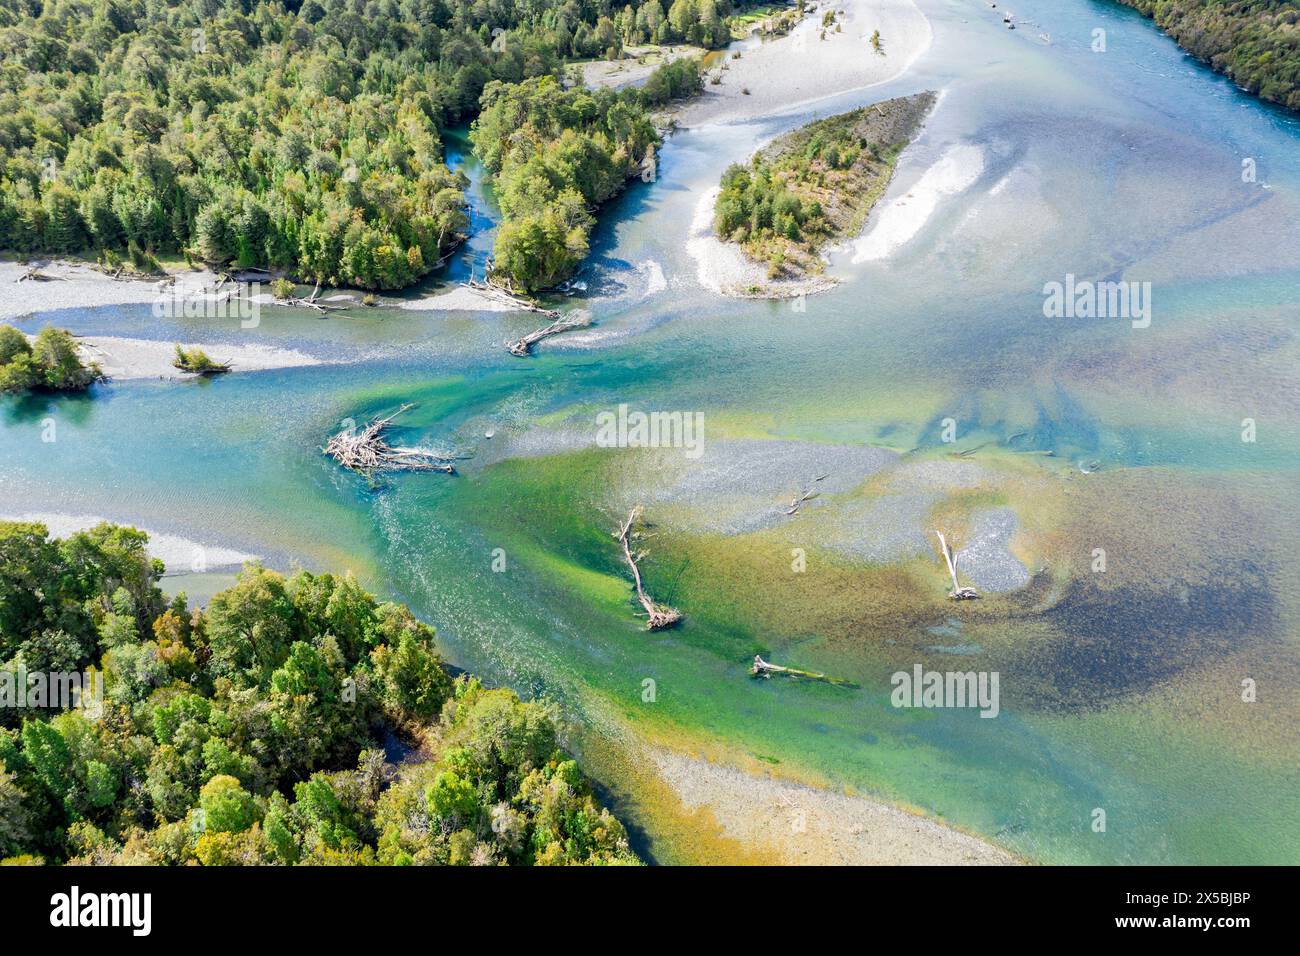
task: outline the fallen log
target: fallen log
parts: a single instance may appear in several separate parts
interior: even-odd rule
[[[559,318],[560,314],[558,310],[544,308],[529,300],[515,294],[490,281],[479,281],[471,276],[462,286],[483,297],[501,304],[505,304],[517,310],[532,312],[545,315],[552,318]]]
[[[673,608],[657,604],[648,596],[644,589],[637,561],[645,556],[644,552],[633,553],[630,546],[630,540],[634,533],[632,529],[641,509],[637,506],[632,509],[626,521],[614,535],[622,546],[625,561],[631,570],[633,575],[637,596],[648,617],[647,630],[658,630],[673,626],[681,620],[682,614]]]
[[[589,326],[591,322],[589,315],[585,313],[567,316],[543,328],[537,330],[513,342],[509,341],[505,343],[506,348],[514,355],[521,357],[527,357],[531,352],[532,346],[546,337],[575,329]]]
[[[305,308],[309,308],[324,314],[330,311],[342,311],[346,307],[329,304],[317,302],[320,292],[320,282],[318,279],[310,296],[306,298],[291,296],[275,304],[280,304]]]
[[[398,416],[413,406],[404,403],[396,412],[387,417],[375,419],[359,431],[348,429],[330,437],[322,451],[333,458],[344,467],[370,477],[374,472],[388,470],[434,471],[455,475],[454,467],[437,456],[415,449],[392,447],[385,439],[383,433]]]
[[[787,516],[797,514],[801,504],[819,497],[820,492],[814,491],[811,487],[806,489],[799,495],[792,498],[789,506],[785,513]],[[814,478],[813,482],[820,482],[829,476],[824,474]]]
[[[810,672],[774,664],[767,662],[759,655],[755,655],[750,671],[751,676],[758,678],[770,679],[774,674],[820,681],[841,686],[858,686],[852,682],[837,678],[830,677],[822,673]]]
[[[39,266],[31,266],[14,281],[20,282],[29,280],[34,281],[53,281],[63,278],[60,276],[54,276],[45,274],[39,271]]]
[[[949,592],[948,598],[955,600],[962,600],[975,599],[979,597],[977,590],[972,587],[961,586],[958,580],[954,556],[942,532],[936,530],[936,534],[940,542],[942,554],[950,574],[953,585],[953,590]]]

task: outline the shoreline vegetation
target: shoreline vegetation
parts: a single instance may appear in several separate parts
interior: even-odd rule
[[[0,707],[0,857],[4,864],[256,865],[637,864],[621,822],[597,803],[588,779],[559,745],[559,712],[546,701],[521,701],[511,690],[486,688],[470,675],[450,676],[434,646],[434,632],[402,605],[379,602],[348,577],[299,571],[289,578],[252,563],[203,609],[190,609],[183,593],[168,601],[157,586],[165,567],[146,553],[147,534],[107,523],[54,540],[39,523],[0,522],[0,695],[23,694],[26,705]],[[28,696],[36,675],[78,677],[78,704]]]
[[[1186,51],[1252,94],[1295,111],[1300,111],[1300,11],[1291,0],[1239,0],[1223,3],[1200,0],[1116,0],[1150,19]]]
[[[65,330],[47,326],[29,341],[26,335],[11,325],[0,324],[0,394],[22,394],[34,391],[61,392],[79,392],[105,377],[100,366],[96,362],[85,363],[81,360],[77,343],[73,336]]]
[[[714,207],[713,229],[718,237],[741,248],[749,259],[766,267],[767,284],[752,283],[734,292],[745,296],[778,297],[810,291],[806,280],[822,278],[826,262],[822,254],[824,247],[857,235],[892,178],[898,155],[915,137],[936,100],[936,93],[925,92],[889,100],[816,121],[783,135],[758,151],[747,164],[733,164],[724,172]]]
[[[655,148],[662,142],[648,110],[699,93],[703,86],[699,60],[688,57],[667,62],[653,72],[644,86],[616,92],[608,88],[565,87],[553,76],[539,76],[516,84],[490,83],[483,92],[480,115],[471,128],[470,138],[476,154],[493,179],[502,214],[489,281],[514,295],[550,289],[569,277],[587,255],[596,209],[619,193],[637,175],[651,182],[656,175]]]

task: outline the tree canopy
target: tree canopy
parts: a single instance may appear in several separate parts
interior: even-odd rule
[[[1292,0],[1120,0],[1152,19],[1183,47],[1261,98],[1300,110],[1300,7]]]
[[[566,57],[597,53],[620,47],[603,3],[574,0],[498,0],[486,4],[445,0],[308,0],[286,4],[248,0],[0,0],[0,247],[20,252],[71,252],[94,248],[142,253],[184,253],[211,263],[284,267],[307,280],[382,289],[406,285],[428,272],[464,230],[463,177],[443,164],[439,126],[474,115],[483,85],[555,72]]]
[[[0,393],[22,393],[33,390],[80,391],[101,378],[102,374],[97,364],[82,362],[74,339],[68,331],[46,326],[31,343],[22,332],[12,326],[0,324]]]
[[[0,857],[25,861],[151,864],[499,864],[636,863],[621,823],[596,802],[586,779],[558,744],[558,714],[547,702],[523,702],[510,690],[489,690],[471,677],[450,678],[436,650],[433,631],[403,606],[378,601],[351,578],[299,571],[290,578],[252,564],[204,610],[191,610],[182,594],[168,601],[157,586],[164,566],[146,555],[147,535],[110,524],[53,541],[42,524],[0,523],[0,686],[10,690],[35,671],[102,674],[105,691],[98,710],[0,706]],[[405,740],[418,756],[404,761],[386,758],[384,748]]]
[[[660,140],[647,110],[675,98],[695,94],[702,88],[699,61],[687,57],[657,68],[643,90],[564,88],[554,77],[543,76],[512,84],[490,82],[482,96],[482,110],[470,133],[475,152],[495,179],[503,220],[495,244],[494,272],[507,276],[514,287],[527,291],[552,286],[569,276],[587,254],[595,209],[622,190],[630,176],[654,176],[654,149]]]

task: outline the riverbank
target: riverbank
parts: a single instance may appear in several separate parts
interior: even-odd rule
[[[689,815],[714,824],[720,837],[744,847],[760,847],[775,862],[787,865],[1015,865],[1021,862],[1011,854],[984,841],[920,815],[863,797],[826,790],[786,780],[771,772],[749,771],[662,748],[647,748],[647,758]]]
[[[668,113],[682,127],[747,122],[802,111],[818,100],[870,87],[900,76],[932,43],[930,23],[911,0],[847,0],[805,17],[787,36],[766,40],[748,40],[734,46],[713,74],[722,76],[719,85],[707,80],[702,94]],[[836,12],[836,25],[823,29],[822,13]],[[873,48],[872,36],[879,31],[880,53]]]
[[[86,309],[106,306],[148,304],[159,300],[159,282],[161,278],[125,277],[116,279],[85,261],[60,258],[22,263],[11,260],[0,260],[0,321],[18,319],[37,313],[46,313],[67,309]],[[198,295],[218,278],[212,271],[203,269],[168,272],[175,285],[168,287],[168,294],[176,296]],[[34,265],[39,265],[40,279],[22,279]]]
[[[20,319],[38,313],[46,313],[66,309],[88,309],[109,306],[153,304],[164,296],[169,300],[214,296],[208,291],[219,279],[218,273],[206,268],[168,268],[165,275],[153,277],[127,276],[116,278],[101,271],[88,261],[69,258],[54,258],[21,263],[13,260],[0,260],[0,321]],[[477,295],[459,285],[418,299],[394,300],[400,308],[422,311],[498,312],[510,308]],[[339,306],[362,306],[363,294],[354,290],[322,288],[318,301]],[[259,305],[290,307],[275,300],[266,284],[266,290],[250,298]],[[34,263],[38,265],[42,279],[22,279]]]
[[[110,381],[149,379],[190,380],[203,376],[179,370],[173,364],[177,342],[105,336],[77,336],[77,343],[86,362],[95,362]],[[206,352],[213,361],[231,366],[231,373],[301,367],[323,364],[321,360],[299,351],[254,344],[194,343],[180,343],[186,351],[197,348]]]

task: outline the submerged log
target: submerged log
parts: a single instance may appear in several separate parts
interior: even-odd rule
[[[957,575],[955,558],[942,532],[936,530],[936,534],[940,542],[942,554],[950,574],[953,585],[953,590],[949,592],[948,598],[955,600],[962,600],[975,599],[979,597],[977,590],[972,587],[960,586]]]
[[[755,655],[750,671],[751,676],[759,678],[770,679],[774,674],[820,681],[841,686],[858,686],[849,681],[837,678],[830,677],[822,673],[810,672],[774,664],[767,662],[759,655]]]
[[[359,431],[346,430],[331,437],[321,451],[333,458],[344,467],[370,477],[375,471],[394,470],[433,471],[455,475],[454,467],[437,456],[416,449],[396,448],[388,444],[383,435],[388,426],[401,414],[413,406],[404,403],[396,412],[387,417],[376,419]]]
[[[633,508],[626,521],[614,535],[622,546],[625,561],[631,570],[633,575],[637,596],[648,617],[647,630],[658,630],[673,626],[681,620],[682,614],[673,608],[657,604],[648,596],[644,589],[637,561],[645,556],[644,552],[633,553],[629,544],[633,533],[632,529],[640,511],[639,506]]]
[[[575,329],[589,326],[591,322],[589,315],[582,313],[580,314],[567,316],[543,328],[537,330],[513,342],[509,341],[505,343],[507,349],[514,355],[521,357],[526,357],[531,353],[531,349],[534,344],[549,336]]]
[[[797,514],[801,504],[819,497],[820,492],[815,491],[810,487],[801,492],[801,494],[792,498],[789,506],[785,513],[787,516]],[[828,475],[824,474],[813,478],[814,483],[824,480]]]

